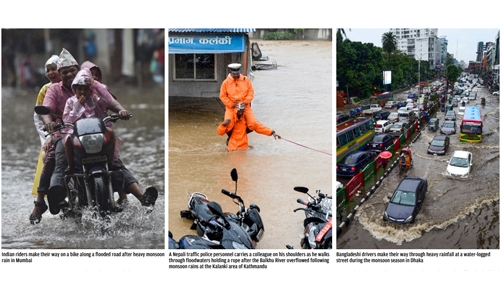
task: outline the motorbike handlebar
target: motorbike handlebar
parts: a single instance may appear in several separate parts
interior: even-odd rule
[[[309,207],[310,204],[308,204],[310,203],[299,198],[298,200],[297,198],[297,202],[304,205]]]
[[[224,189],[223,190],[222,188],[221,193],[229,197],[234,199],[236,196],[235,194],[228,191]]]

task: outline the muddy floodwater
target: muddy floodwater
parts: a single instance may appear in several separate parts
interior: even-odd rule
[[[263,55],[270,57],[268,63],[275,61],[278,66],[275,70],[254,70],[253,85],[255,92],[252,108],[257,119],[291,142],[253,133],[249,135],[250,149],[227,153],[226,137],[217,135],[216,128],[223,121],[224,109],[217,103],[204,100],[187,103],[172,100],[169,104],[168,137],[169,141],[168,152],[169,181],[168,228],[177,240],[186,234],[197,234],[190,228],[192,221],[180,217],[180,211],[187,209],[188,193],[199,192],[206,194],[210,200],[218,202],[224,211],[236,213],[238,207],[229,198],[221,193],[221,189],[234,191],[235,186],[230,176],[231,169],[236,168],[239,174],[238,193],[243,199],[247,207],[251,204],[258,204],[266,232],[257,249],[284,249],[288,244],[300,249],[300,236],[303,232],[304,211],[292,212],[298,207],[297,198],[307,198],[293,190],[294,186],[307,186],[313,194],[317,190],[332,195],[332,41],[259,41],[259,45]]]
[[[481,106],[481,115],[484,122],[482,143],[460,143],[458,133],[450,136],[450,146],[445,156],[434,156],[426,153],[429,143],[438,132],[423,130],[420,137],[411,146],[414,158],[414,167],[401,175],[396,167],[374,193],[360,208],[353,222],[337,240],[337,249],[385,249],[389,248],[414,249],[498,249],[499,243],[499,100],[484,88],[479,86],[476,100],[470,101],[468,105],[479,105],[482,97],[486,98],[486,106]],[[421,209],[414,224],[398,225],[383,221],[382,216],[388,201],[387,196],[393,193],[400,181],[407,175],[426,178],[428,182],[428,190]],[[444,176],[448,162],[454,150],[463,150],[471,152],[473,165],[469,179],[452,179]],[[442,124],[444,119],[444,112],[438,112],[437,116]],[[459,130],[461,116],[457,114],[457,130]],[[406,95],[395,95],[396,101]]]
[[[128,195],[129,203],[122,212],[112,215],[110,223],[103,223],[101,219],[92,218],[91,212],[84,212],[82,219],[78,221],[74,219],[61,220],[59,216],[52,216],[48,210],[43,216],[40,224],[30,225],[28,218],[33,208],[33,202],[37,197],[31,194],[40,145],[39,138],[33,123],[33,110],[37,95],[34,91],[16,91],[9,89],[2,89],[2,193],[1,200],[2,232],[2,248],[33,249],[59,249],[63,248],[86,249],[165,249],[165,125],[164,101],[165,95],[163,86],[152,86],[142,90],[121,86],[109,88],[124,107],[133,114],[132,120],[115,122],[114,128],[116,135],[122,140],[121,157],[124,163],[132,172],[142,187],[155,186],[159,192],[155,209],[149,215],[132,194]]]

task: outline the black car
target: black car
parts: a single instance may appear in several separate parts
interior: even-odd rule
[[[397,109],[398,109],[402,107],[406,107],[407,103],[406,101],[400,101],[397,103],[397,107],[396,105]]]
[[[394,143],[395,139],[395,137],[389,134],[385,133],[380,133],[382,134],[376,134],[373,138],[367,145],[367,150],[371,150],[376,152],[380,152],[384,151]]]
[[[347,176],[351,177],[362,171],[369,163],[373,162],[377,155],[375,152],[369,151],[360,151],[358,152],[351,153],[347,155],[339,162],[337,164],[336,168],[337,176]]]
[[[451,121],[455,121],[456,119],[456,115],[454,111],[452,110],[448,110],[445,115],[445,121],[449,120]]]
[[[401,181],[392,196],[387,197],[391,200],[386,207],[383,217],[383,221],[388,221],[400,224],[414,223],[418,212],[419,211],[424,200],[427,189],[427,180],[424,178],[408,176]]]
[[[428,154],[444,155],[449,147],[450,141],[448,136],[444,135],[436,135],[433,139],[429,144],[427,151]]]
[[[387,120],[390,113],[389,111],[382,111],[382,110],[373,114],[373,117],[376,121],[381,120]]]
[[[350,117],[347,115],[343,113],[338,113],[336,114],[337,120],[337,124],[344,122],[348,120],[349,120]]]

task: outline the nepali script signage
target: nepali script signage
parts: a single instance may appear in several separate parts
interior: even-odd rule
[[[230,53],[245,52],[246,40],[244,35],[218,34],[206,34],[202,35],[193,35],[169,36],[168,54],[189,54],[194,53],[198,54],[207,53]]]

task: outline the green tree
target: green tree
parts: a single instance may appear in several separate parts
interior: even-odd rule
[[[461,69],[452,64],[446,67],[446,76],[448,81],[452,82],[452,83],[456,81],[459,76],[461,72]]]

